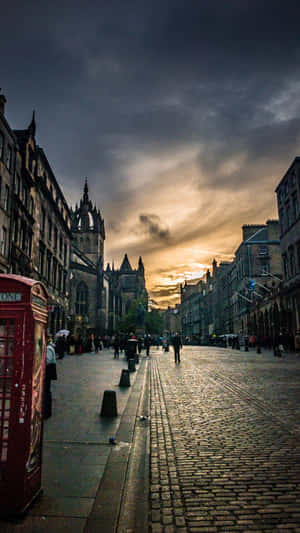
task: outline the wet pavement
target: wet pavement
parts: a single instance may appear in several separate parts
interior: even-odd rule
[[[128,367],[123,355],[115,361],[111,350],[79,356],[67,356],[58,363],[58,381],[53,384],[53,416],[45,422],[43,457],[43,492],[24,518],[14,521],[0,520],[0,533],[151,533],[243,532],[300,532],[300,358],[290,354],[280,360],[268,352],[258,353],[197,346],[183,348],[180,365],[175,365],[173,353],[152,348],[150,357],[141,357],[137,372],[130,373],[131,387],[122,389],[118,386],[122,370]],[[99,417],[104,390],[115,390],[117,395],[118,416],[107,420]],[[116,438],[116,446],[108,444],[111,436]]]
[[[240,352],[227,349],[204,347],[184,347],[180,365],[175,365],[173,353],[152,352],[151,368],[151,439],[150,530],[154,533],[240,531],[246,532],[281,531],[300,532],[300,359],[293,355],[288,355],[282,359],[274,358],[271,353]]]
[[[24,518],[10,521],[0,520],[0,533],[68,533],[99,532],[107,533],[114,531],[119,513],[138,413],[139,400],[144,388],[144,381],[147,363],[145,358],[141,359],[136,372],[130,372],[130,387],[118,387],[122,369],[127,369],[129,365],[122,354],[119,360],[113,358],[113,351],[105,349],[97,354],[90,353],[79,356],[66,355],[64,359],[57,361],[58,380],[52,383],[53,409],[52,417],[45,421],[44,433],[42,480],[43,493],[33,504]],[[116,390],[118,417],[106,418],[99,417],[104,390]],[[115,437],[117,445],[110,445],[109,437]]]

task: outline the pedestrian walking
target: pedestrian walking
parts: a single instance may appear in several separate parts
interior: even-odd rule
[[[149,354],[151,343],[151,339],[150,335],[146,335],[144,339],[144,345],[146,349],[146,355],[149,356]]]
[[[52,404],[51,381],[53,380],[57,380],[56,363],[56,358],[55,349],[52,337],[49,337],[47,345],[46,354],[45,384],[43,414],[45,420],[52,416]]]
[[[182,346],[182,343],[181,338],[178,333],[179,332],[176,332],[172,339],[172,344],[174,349],[175,363],[180,363],[180,350]]]
[[[138,337],[137,342],[139,356],[141,354],[143,345],[143,342],[141,337]]]
[[[119,359],[120,341],[120,339],[118,335],[116,335],[113,340],[114,353],[114,357],[115,359]]]
[[[99,352],[100,344],[100,340],[99,336],[95,336],[94,343],[95,349],[95,353],[98,353]]]

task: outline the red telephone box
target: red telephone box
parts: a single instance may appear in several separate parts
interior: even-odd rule
[[[22,513],[39,493],[41,489],[41,467],[43,424],[43,391],[46,351],[47,305],[47,291],[40,282],[15,275],[0,275],[0,515],[13,515]]]

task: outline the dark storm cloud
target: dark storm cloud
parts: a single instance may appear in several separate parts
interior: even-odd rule
[[[32,110],[37,110],[37,142],[43,147],[69,201],[76,202],[81,194],[84,176],[88,176],[91,195],[103,214],[108,232],[118,239],[132,224],[127,220],[134,212],[143,231],[144,255],[164,246],[171,249],[185,242],[208,238],[244,221],[248,223],[263,210],[261,196],[266,195],[266,209],[270,209],[275,187],[293,157],[299,153],[300,135],[300,47],[299,31],[300,7],[299,0],[188,0],[137,0],[101,2],[77,0],[54,0],[50,3],[20,0],[7,5],[1,14],[0,29],[1,65],[1,85],[7,98],[7,117],[13,128],[24,128],[30,121]],[[190,162],[193,167],[195,196],[199,195],[199,211],[195,209],[195,218],[179,222],[175,232],[165,216],[155,220],[149,213],[162,213],[150,204],[151,192],[163,186],[178,187],[178,204],[181,200],[180,187],[184,182],[186,159],[168,172],[153,170],[150,164],[146,176],[141,177],[142,162],[154,158],[163,161],[193,146]],[[222,200],[221,192],[249,191],[249,204],[232,213]],[[139,252],[140,243],[132,240],[127,249]],[[142,191],[147,189],[147,203],[143,203]],[[251,203],[259,195],[259,202]]]
[[[163,241],[164,245],[171,235],[169,229],[164,226],[161,221],[159,216],[152,214],[140,214],[139,219],[141,225],[146,232],[153,238],[157,240]]]

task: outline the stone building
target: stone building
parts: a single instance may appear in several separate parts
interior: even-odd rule
[[[182,329],[181,318],[181,308],[180,304],[176,304],[175,307],[172,307],[168,306],[168,308],[162,311],[163,320],[164,326],[164,332],[167,334],[174,335],[176,331],[177,332],[181,333]]]
[[[249,330],[249,316],[255,302],[259,308],[270,295],[273,289],[279,286],[281,275],[281,258],[279,232],[279,224],[278,220],[268,220],[266,224],[254,225],[245,225],[242,227],[243,239],[235,253],[236,273],[236,299],[237,307],[234,319],[234,333],[242,335],[254,333]],[[252,279],[252,285],[249,283]]]
[[[34,114],[28,127],[22,130],[12,130],[4,116],[6,99],[0,94],[0,257],[0,271],[21,275],[42,281],[48,290],[49,298],[49,319],[48,328],[52,334],[66,326],[69,304],[68,281],[68,272],[71,237],[71,219],[68,205],[42,148],[35,142],[36,126]]]
[[[107,265],[106,274],[109,280],[109,323],[108,328],[111,333],[115,331],[118,326],[118,323],[128,311],[132,300],[139,300],[144,301],[147,309],[148,297],[145,284],[145,274],[143,262],[141,257],[139,258],[138,267],[137,269],[133,269],[129,261],[127,254],[125,254],[121,266],[119,270],[115,270],[114,266]]]
[[[8,273],[10,270],[10,260],[11,220],[12,194],[14,177],[16,170],[16,166],[20,167],[20,158],[17,159],[17,145],[16,138],[5,117],[5,109],[6,99],[4,95],[0,93],[0,273]]]
[[[66,327],[69,310],[69,281],[68,274],[71,239],[71,214],[66,201],[43,149],[36,142],[35,136],[36,130],[35,118],[33,114],[32,120],[28,128],[14,131],[17,140],[21,163],[16,172],[13,187],[11,261],[11,272],[33,278],[42,281],[47,288],[49,297],[48,304],[49,315],[48,328],[51,333],[55,333],[60,329]]]
[[[85,337],[92,333],[103,334],[107,331],[108,323],[107,313],[109,289],[108,280],[103,271],[105,230],[104,221],[99,211],[92,203],[89,197],[88,185],[86,180],[82,197],[79,204],[72,213],[72,229],[73,241],[70,265],[71,274],[70,297],[70,320],[69,325],[74,334]]]
[[[286,329],[286,333],[294,337],[300,334],[300,157],[296,157],[282,178],[276,189],[280,227],[280,242],[282,255],[283,273],[284,278],[281,291],[283,296],[287,319],[283,325]]]
[[[181,328],[182,335],[184,339],[189,339],[190,342],[201,343],[208,337],[208,308],[207,289],[208,285],[204,278],[195,283],[189,283],[185,282],[180,288],[180,292],[181,302],[180,306]]]

